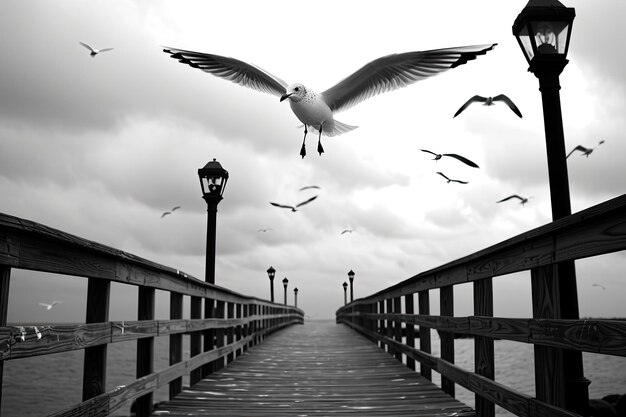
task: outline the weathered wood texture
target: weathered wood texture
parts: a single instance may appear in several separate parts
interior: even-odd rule
[[[303,322],[303,311],[291,306],[278,305],[258,298],[242,295],[225,288],[203,282],[177,270],[146,260],[125,252],[83,239],[37,223],[0,213],[0,387],[4,361],[80,349],[84,349],[83,402],[53,414],[57,416],[86,416],[107,415],[123,406],[127,401],[136,400],[136,416],[148,416],[152,407],[152,392],[169,384],[172,395],[180,391],[183,376],[191,374],[191,379],[201,374],[201,368],[214,363],[223,363],[226,358],[233,360],[252,344],[260,342],[278,329]],[[6,313],[9,301],[9,277],[12,268],[33,270],[88,278],[87,302],[85,322],[73,325],[40,324],[36,326],[6,326]],[[129,385],[105,393],[107,344],[129,340],[137,340],[137,380]],[[108,322],[111,282],[138,286],[138,320],[114,322]],[[170,366],[161,370],[154,370],[154,336],[170,335]],[[170,292],[171,320],[154,320],[156,289]],[[203,300],[215,300],[230,311],[229,316],[207,314],[202,318],[201,304]],[[212,334],[228,335],[226,345],[223,338],[217,349],[201,352],[202,333],[206,333],[205,346],[213,347]],[[182,361],[182,337],[190,334],[192,354],[190,360]],[[190,320],[183,320],[183,299],[191,295]],[[254,311],[259,313],[243,315],[243,311]],[[242,337],[242,328],[246,329],[246,336]],[[254,328],[254,333],[247,331]]]
[[[441,374],[444,391],[454,394],[454,383],[477,393],[476,406],[480,415],[493,416],[495,403],[520,416],[560,416],[573,415],[570,410],[584,410],[586,406],[586,379],[573,376],[568,370],[582,367],[582,351],[626,357],[626,320],[579,320],[577,298],[561,301],[556,278],[575,279],[573,264],[574,260],[626,250],[626,194],[616,198],[507,240],[483,250],[417,275],[365,298],[355,300],[337,311],[337,321],[348,324],[388,352],[402,353],[400,359],[420,361],[422,375],[429,377],[431,369]],[[535,344],[535,365],[536,399],[526,396],[494,382],[494,338]],[[492,279],[518,271],[531,271],[533,318],[507,318],[493,317],[493,298]],[[454,334],[475,335],[475,373],[454,366]],[[473,282],[474,317],[454,317],[454,289],[456,285]],[[419,325],[421,350],[414,349],[412,341],[401,343],[388,331],[402,326]],[[414,314],[414,306],[409,302],[404,312],[390,307],[392,302],[402,296],[408,297],[418,293],[418,314]],[[441,341],[441,359],[430,355],[429,329],[438,330]],[[440,296],[440,313],[436,315],[429,311],[429,292],[438,288]],[[562,274],[553,271],[564,268],[571,268]],[[569,401],[575,395],[577,401]]]
[[[444,393],[434,384],[394,360],[393,356],[382,351],[348,327],[330,322],[308,322],[303,326],[292,326],[277,333],[265,343],[252,348],[236,361],[184,391],[171,401],[159,404],[153,412],[154,416],[286,416],[309,415],[398,416],[475,416],[470,408]]]

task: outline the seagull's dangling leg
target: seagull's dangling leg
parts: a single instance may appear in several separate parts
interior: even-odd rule
[[[323,129],[323,124],[321,124],[319,130],[318,145],[317,150],[320,156],[324,151],[324,150],[321,143],[321,137]]]
[[[306,154],[305,143],[307,132],[307,127],[305,123],[304,128],[304,136],[302,145],[300,153],[301,157],[304,158]]]

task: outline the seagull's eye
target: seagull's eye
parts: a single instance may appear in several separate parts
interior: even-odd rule
[[[299,87],[295,87],[294,89],[297,93],[300,89]]]

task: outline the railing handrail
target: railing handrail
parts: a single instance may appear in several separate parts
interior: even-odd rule
[[[59,416],[110,414],[130,400],[137,399],[137,415],[149,416],[152,406],[152,392],[169,383],[171,397],[182,390],[182,377],[189,374],[192,384],[232,360],[247,348],[264,340],[269,334],[283,327],[303,322],[304,313],[301,309],[238,293],[227,288],[205,282],[178,270],[147,260],[124,251],[89,240],[28,220],[0,213],[0,386],[2,382],[4,361],[81,349],[86,351],[83,381],[83,401],[53,415]],[[36,326],[7,326],[10,271],[14,268],[81,277],[88,280],[87,306],[85,324],[40,324]],[[103,387],[106,374],[106,348],[109,344],[137,339],[137,375],[142,375],[128,385],[106,392]],[[138,286],[138,320],[108,321],[110,282]],[[170,335],[170,366],[157,372],[153,370],[153,337]],[[170,320],[154,320],[155,289],[170,292]],[[182,361],[182,334],[190,334],[191,358]],[[191,318],[183,319],[183,296],[191,296]],[[204,318],[202,318],[202,300],[204,300]],[[204,335],[204,348],[202,352],[202,335]]]
[[[565,355],[567,351],[587,352],[626,357],[626,319],[576,319],[562,315],[554,266],[579,259],[626,250],[626,194],[524,233],[459,259],[421,273],[366,297],[360,298],[338,309],[336,313],[337,321],[349,325],[401,360],[406,356],[406,365],[415,370],[416,361],[420,363],[422,376],[431,379],[431,370],[441,373],[443,390],[454,396],[454,383],[476,393],[477,414],[494,416],[494,403],[520,416],[548,415],[553,416],[578,416],[564,407]],[[534,344],[535,348],[535,371],[537,398],[524,394],[494,381],[494,338]],[[530,271],[533,290],[533,318],[512,318],[494,317],[492,278],[516,272]],[[475,373],[454,365],[454,333],[475,335]],[[454,316],[454,285],[474,283],[474,316]],[[439,330],[441,342],[441,358],[431,355],[430,329]],[[441,312],[437,316],[430,313],[429,293],[430,289],[439,289]],[[419,295],[419,311],[414,311],[414,294]],[[581,385],[586,383],[583,377],[574,382]],[[419,336],[420,348],[415,347],[415,338]],[[420,330],[417,336],[416,324]]]

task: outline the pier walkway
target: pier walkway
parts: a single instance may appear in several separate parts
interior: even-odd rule
[[[439,387],[402,364],[347,326],[329,321],[309,321],[302,325],[291,326],[278,332],[262,344],[256,346],[232,363],[182,392],[169,402],[159,404],[155,409],[153,416],[303,416],[326,415],[392,416],[474,416],[472,409],[443,392]]]

